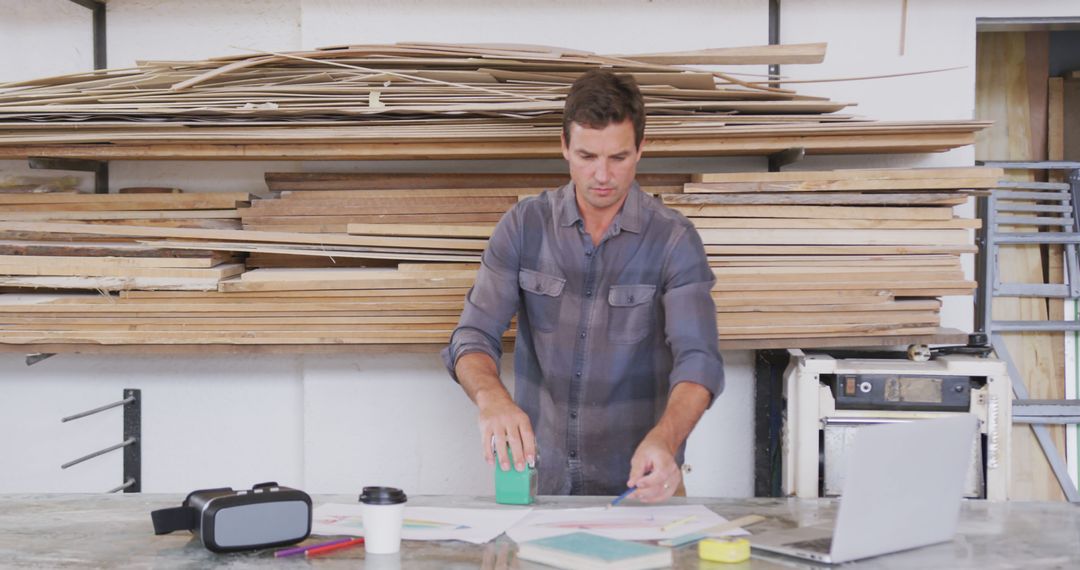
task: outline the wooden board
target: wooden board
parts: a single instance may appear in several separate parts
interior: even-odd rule
[[[685,215],[695,217],[737,217],[760,218],[803,218],[840,219],[855,218],[859,219],[896,220],[906,219],[915,220],[949,220],[953,218],[951,208],[941,207],[859,207],[833,206],[775,206],[753,205],[717,205],[705,204],[696,206],[679,205],[669,206]]]
[[[387,290],[401,287],[414,288],[470,287],[474,279],[470,277],[407,277],[405,278],[388,278],[383,280],[365,279],[352,281],[346,280],[336,280],[332,282],[322,281],[244,281],[238,280],[224,281],[218,286],[218,290],[224,292],[255,291],[309,291],[329,289],[372,289]]]
[[[385,223],[422,224],[441,222],[447,224],[464,224],[493,223],[498,221],[503,213],[470,213],[400,214],[375,214],[367,215],[363,214],[343,215],[265,215],[247,210],[242,210],[241,215],[245,226],[256,225],[267,227],[278,225],[291,225],[300,223],[341,225],[346,226],[351,223],[372,223],[381,224]]]
[[[36,289],[66,289],[112,291],[118,291],[134,289],[155,290],[184,290],[205,291],[218,289],[219,280],[213,277],[209,278],[109,277],[50,277],[28,276],[0,276],[0,287]]]
[[[774,64],[799,64],[820,63],[824,60],[827,43],[810,43],[729,48],[719,48],[682,52],[638,54],[618,56],[624,59],[642,62],[661,64],[688,65]]]
[[[875,180],[891,180],[898,184],[912,184],[911,188],[920,188],[925,181],[937,182],[949,179],[959,180],[976,179],[986,182],[994,182],[1002,178],[1004,173],[1002,169],[994,167],[952,167],[948,168],[880,169],[854,169],[815,171],[751,172],[721,173],[709,173],[693,175],[692,183],[768,183],[788,183],[799,184],[811,182],[831,183],[841,181],[857,183]],[[963,186],[952,185],[947,188],[958,188]]]
[[[1074,74],[1071,78],[1066,79],[1062,86],[1063,112],[1063,160],[1080,161],[1080,78]]]
[[[267,172],[265,178],[269,189],[275,191],[303,191],[362,190],[374,192],[395,190],[402,191],[436,190],[441,189],[470,190],[493,189],[501,195],[516,195],[521,191],[532,192],[542,189],[559,188],[570,181],[569,174],[534,173],[363,173]],[[639,173],[636,179],[641,186],[680,186],[691,179],[689,175],[671,175]]]
[[[130,258],[141,257],[154,258],[158,257],[171,259],[182,258],[203,260],[211,266],[219,262],[233,259],[233,256],[222,252],[201,251],[185,249],[173,249],[140,244],[111,242],[73,242],[33,241],[10,241],[0,241],[0,255],[17,256],[29,256],[118,257]]]
[[[239,275],[246,271],[242,263],[222,264],[208,268],[195,268],[148,266],[143,266],[121,263],[100,263],[95,260],[87,262],[77,261],[57,261],[39,260],[35,261],[6,263],[0,260],[0,275],[48,276],[101,277],[140,278],[201,278],[218,280]]]
[[[369,198],[357,197],[351,198],[320,200],[309,199],[300,201],[260,200],[253,203],[251,208],[253,213],[264,215],[336,215],[359,214],[365,215],[378,214],[435,214],[459,212],[478,213],[503,213],[517,203],[516,197],[430,197],[422,199]]]
[[[211,268],[219,265],[220,261],[211,256],[197,257],[114,257],[43,255],[8,255],[0,254],[0,266],[6,267],[13,266],[20,266],[29,268],[42,267],[77,270],[83,268],[136,267],[141,268]]]
[[[153,228],[133,226],[117,226],[86,224],[0,222],[0,231],[31,231],[136,237],[181,238],[215,240],[231,240],[273,243],[391,247],[444,249],[449,248],[477,251],[484,249],[485,242],[481,240],[420,238],[387,239],[376,236],[322,235],[310,235],[299,233],[228,230],[208,230],[173,228]]]
[[[1046,127],[1045,110],[1032,112],[1038,106],[1044,105],[1047,73],[1045,54],[1030,54],[1027,33],[979,33],[976,39],[976,116],[982,119],[995,119],[995,126],[977,136],[976,159],[1029,161],[1045,159],[1045,138],[1035,134]],[[1009,498],[1017,500],[1061,500],[1063,496],[1028,426],[1014,426]],[[1026,333],[1006,336],[1009,351],[1033,398],[1055,398],[1060,381],[1056,373],[1061,364],[1050,361],[1054,351],[1052,347],[1058,340],[1053,333]],[[1038,246],[1004,247],[999,253],[998,273],[1004,282],[1042,282],[1042,257]],[[998,320],[1047,319],[1045,300],[1030,298],[996,298],[992,305],[993,318]],[[1042,72],[1041,86],[1033,94],[1028,76]],[[1050,427],[1056,439],[1063,439],[1060,428]]]
[[[924,190],[941,190],[991,188],[995,187],[998,179],[972,178],[968,179],[922,179],[907,181],[881,180],[841,180],[789,182],[742,182],[720,183],[687,183],[682,190],[686,193],[780,193],[803,192],[868,192],[873,191],[894,192],[901,191],[912,192]]]
[[[968,334],[954,329],[938,329],[925,333],[872,336],[864,335],[837,337],[795,337],[764,339],[720,339],[720,348],[726,350],[806,348],[844,348],[877,346],[882,347],[904,347],[914,344],[966,344]]]
[[[172,211],[153,210],[97,211],[72,211],[53,209],[49,209],[37,212],[20,212],[8,211],[0,211],[0,221],[57,220],[107,220],[126,219],[164,220],[179,219],[183,220],[206,219],[235,219],[239,217],[237,209],[215,210],[192,210],[188,209]]]
[[[975,229],[981,227],[981,220],[956,218],[949,220],[876,220],[854,219],[808,219],[786,218],[705,218],[693,217],[690,222],[700,230],[711,228],[742,229],[852,229],[875,230],[901,229],[912,230],[956,229]]]
[[[712,255],[793,255],[797,254],[818,255],[834,254],[839,255],[850,254],[859,255],[924,254],[951,254],[974,253],[978,250],[973,246],[904,245],[900,246],[852,245],[705,245],[706,253]]]
[[[858,230],[854,229],[817,229],[810,231],[799,229],[761,229],[751,232],[740,229],[725,229],[699,228],[698,232],[706,245],[840,245],[963,245],[969,243],[968,230],[960,229],[928,230],[924,229],[903,230],[891,229]]]
[[[840,304],[759,304],[727,305],[717,304],[717,312],[722,313],[734,313],[748,315],[758,315],[762,313],[811,313],[817,316],[824,314],[853,311],[855,312],[900,311],[925,310],[935,311],[940,309],[941,301],[934,299],[928,300],[911,300]]]
[[[863,205],[886,206],[912,206],[921,205],[954,206],[966,203],[968,199],[966,195],[953,192],[948,193],[934,192],[900,194],[896,193],[877,193],[869,194],[820,192],[821,193],[742,193],[720,194],[666,194],[662,196],[664,203],[670,206],[685,206],[702,204],[731,205],[752,205],[756,204],[789,205]]]
[[[440,225],[398,224],[364,224],[350,223],[348,227],[348,233],[355,235],[398,236],[413,237],[426,237],[479,238],[486,239],[490,237],[494,229],[494,225],[482,226],[462,225],[458,226]]]

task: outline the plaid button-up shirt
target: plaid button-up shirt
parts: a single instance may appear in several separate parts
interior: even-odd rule
[[[502,336],[515,313],[519,316],[515,355],[515,402],[528,414],[537,437],[540,494],[615,495],[625,490],[633,452],[663,413],[671,387],[685,380],[703,385],[715,397],[723,390],[724,376],[718,345],[716,311],[710,292],[715,279],[709,267],[700,237],[686,218],[643,193],[636,183],[600,243],[594,246],[577,208],[573,184],[521,201],[500,220],[483,255],[482,264],[443,359],[452,377],[457,359],[468,352],[483,352],[500,362]]]

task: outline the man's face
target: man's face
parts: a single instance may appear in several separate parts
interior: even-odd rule
[[[631,121],[627,120],[620,123],[613,123],[599,129],[586,127],[574,122],[570,126],[570,140],[562,139],[562,152],[569,165],[570,174],[575,185],[577,202],[582,214],[611,212],[620,208],[636,176],[636,166],[641,157],[641,149],[635,145],[634,129]]]

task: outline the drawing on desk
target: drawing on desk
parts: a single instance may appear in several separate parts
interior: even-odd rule
[[[488,542],[512,526],[529,513],[531,509],[478,509],[405,506],[402,536],[404,540],[460,540],[477,544]],[[332,504],[318,505],[313,514],[312,535],[336,535],[363,536],[363,520],[360,505]]]
[[[670,538],[687,533],[702,531],[724,522],[723,518],[702,505],[677,505],[672,506],[622,507],[609,509],[601,507],[596,508],[535,510],[507,532],[508,536],[518,542],[565,534],[571,531],[586,531],[611,538],[627,540],[652,540]]]
[[[465,524],[451,522],[406,518],[403,521],[403,529],[414,529],[427,530],[431,529],[448,530],[462,530],[472,528]],[[313,525],[331,525],[338,528],[345,529],[352,529],[362,532],[363,528],[362,516],[348,515],[330,515],[313,520]]]
[[[595,530],[618,529],[635,528],[633,529],[652,528],[656,528],[660,526],[656,521],[648,520],[604,521],[592,521],[581,520],[577,521],[555,522],[537,526],[556,528],[582,530]]]

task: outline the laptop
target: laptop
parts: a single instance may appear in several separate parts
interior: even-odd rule
[[[868,426],[859,429],[847,454],[844,484],[835,526],[812,526],[765,533],[750,538],[754,550],[834,564],[886,554],[951,540],[955,534],[967,470],[972,459],[978,421],[972,414],[953,417]]]

